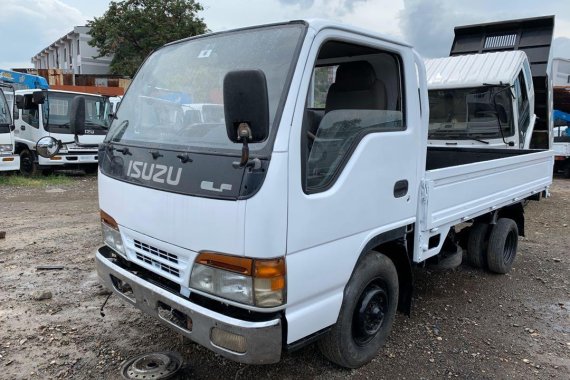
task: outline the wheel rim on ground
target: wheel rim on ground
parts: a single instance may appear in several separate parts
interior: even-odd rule
[[[170,379],[175,376],[182,366],[182,358],[177,352],[154,352],[140,355],[127,360],[122,364],[120,372],[122,377],[129,380],[138,379],[152,379],[157,380],[162,379]]]
[[[354,341],[359,345],[364,345],[369,342],[375,337],[382,327],[385,318],[385,314],[388,309],[389,303],[387,292],[383,284],[376,282],[371,282],[364,290],[361,295],[354,311],[352,326]]]

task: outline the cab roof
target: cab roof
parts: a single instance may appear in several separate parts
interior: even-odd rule
[[[459,88],[478,87],[484,84],[513,84],[524,61],[528,61],[525,53],[521,51],[505,51],[490,53],[463,55],[425,60],[428,85],[428,89],[440,89]]]

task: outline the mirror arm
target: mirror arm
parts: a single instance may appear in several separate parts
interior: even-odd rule
[[[242,153],[241,157],[240,162],[234,162],[233,164],[234,168],[241,168],[247,165],[249,161],[249,151],[248,140],[252,140],[252,134],[250,126],[247,122],[241,122],[238,127],[237,132],[239,140],[243,143],[242,149]]]

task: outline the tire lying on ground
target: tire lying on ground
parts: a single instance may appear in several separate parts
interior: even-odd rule
[[[344,293],[343,302],[337,322],[332,328],[318,343],[320,350],[327,359],[343,367],[350,368],[357,368],[367,363],[377,356],[378,352],[385,342],[388,336],[395,318],[399,290],[397,270],[392,262],[387,256],[375,251],[370,251],[357,265]]]
[[[511,269],[516,256],[518,245],[518,228],[514,220],[507,218],[499,218],[490,233],[487,250],[487,257],[488,267],[490,271],[501,274],[508,273]]]

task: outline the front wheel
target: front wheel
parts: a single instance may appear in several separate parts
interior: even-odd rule
[[[34,176],[38,175],[40,171],[38,165],[35,160],[34,154],[28,149],[23,149],[20,153],[20,173],[25,176]]]
[[[343,301],[337,322],[332,328],[319,342],[319,347],[324,356],[331,361],[343,367],[352,368],[357,368],[371,361],[385,343],[395,318],[399,291],[397,271],[392,261],[384,255],[375,251],[370,251],[357,266],[345,290]]]

